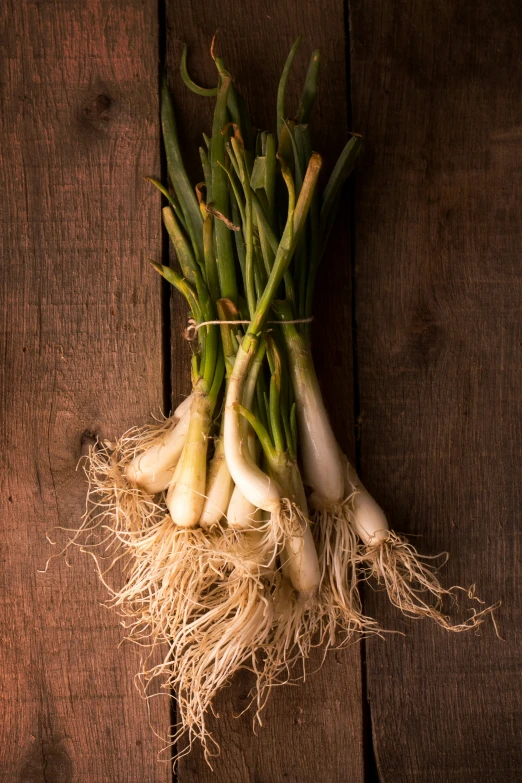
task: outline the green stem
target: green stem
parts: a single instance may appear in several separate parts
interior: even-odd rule
[[[288,191],[288,211],[286,224],[267,285],[259,302],[246,335],[245,339],[260,333],[268,314],[272,302],[276,294],[280,283],[288,268],[296,242],[304,228],[322,163],[321,157],[315,152],[311,157],[297,204],[295,204],[295,194],[292,177],[285,164],[281,160],[281,169]]]
[[[212,198],[216,209],[229,219],[229,205],[227,179],[225,164],[226,138],[222,132],[228,120],[227,105],[228,95],[232,81],[232,77],[224,68],[218,65],[221,82],[217,97],[212,126],[212,134],[210,163],[212,170]],[[232,242],[230,230],[220,219],[216,224],[215,229],[217,262],[221,295],[237,304],[238,294]]]
[[[158,273],[184,296],[190,308],[193,317],[196,322],[202,322],[201,310],[195,292],[185,278],[183,278],[171,268],[157,263],[151,260],[150,263]]]
[[[299,36],[293,45],[288,56],[283,69],[278,87],[277,98],[277,130],[278,138],[280,137],[285,117],[285,96],[288,79],[295,56],[296,55],[302,40],[302,36]]]
[[[221,387],[225,373],[225,364],[223,355],[221,351],[219,351],[216,362],[215,370],[212,385],[208,394],[208,396],[212,406],[212,411],[214,410]]]
[[[212,199],[212,175],[210,163],[208,157],[206,150],[202,147],[199,148],[200,158],[201,162],[207,191],[206,196],[206,200],[208,204]]]
[[[241,219],[241,223],[245,226],[246,220],[245,210],[240,194],[239,189],[236,178],[235,170],[234,168],[234,173],[229,169],[222,166],[227,175],[230,183],[236,204],[240,212]],[[233,153],[232,148],[229,150]]]
[[[156,187],[168,200],[180,224],[186,233],[186,226],[181,208],[175,196],[158,180],[152,177],[145,177],[145,181],[148,181]]]
[[[162,209],[163,221],[173,245],[181,268],[184,275],[190,283],[194,285],[196,281],[196,277],[200,270],[193,253],[193,249],[186,237],[178,221],[172,208],[168,206]]]
[[[282,171],[288,191],[288,208],[286,225],[278,249],[271,273],[245,336],[246,343],[245,350],[249,347],[248,339],[260,333],[268,314],[272,301],[275,296],[280,283],[287,269],[291,259],[291,250],[292,246],[295,202],[295,194],[292,177],[282,162]]]
[[[203,240],[205,264],[206,273],[210,295],[215,302],[220,298],[219,276],[214,252],[213,231],[213,219],[211,215],[207,215],[204,221],[203,228]]]
[[[318,80],[320,61],[320,50],[318,49],[313,52],[309,65],[306,77],[303,91],[297,115],[297,121],[300,125],[309,123],[312,109],[314,104],[317,92]]]
[[[256,434],[260,442],[267,459],[271,462],[277,461],[277,453],[272,443],[269,433],[259,419],[249,410],[238,403],[234,406],[237,410],[248,422]]]
[[[266,214],[261,201],[255,191],[252,191],[252,201],[258,224],[265,234],[268,242],[274,254],[277,253],[278,245],[279,244],[276,236],[270,224],[269,219]]]
[[[171,182],[182,210],[185,222],[197,261],[201,264],[203,257],[203,250],[201,234],[202,217],[194,190],[191,185],[184,166],[178,140],[176,123],[173,105],[165,77],[162,82],[161,101],[161,120],[168,170]]]
[[[232,147],[239,167],[240,178],[244,193],[245,199],[245,216],[246,220],[243,229],[246,247],[245,271],[246,273],[245,286],[249,312],[251,319],[255,311],[256,303],[254,280],[253,232],[252,207],[252,193],[248,174],[244,157],[244,150],[240,139],[233,137],[231,140]]]
[[[269,220],[273,224],[275,204],[276,169],[276,141],[273,134],[267,134],[266,140],[265,163],[265,188],[269,209]]]
[[[246,279],[246,248],[242,230],[239,232],[234,232],[234,237],[237,255],[243,279]],[[232,204],[232,213],[233,221],[238,224],[244,225],[241,215],[238,208],[237,202],[233,199]]]
[[[275,448],[279,452],[284,451],[285,445],[284,431],[282,427],[280,404],[280,379],[273,375],[270,380],[269,405],[270,405],[269,412]]]
[[[213,121],[211,147],[212,195],[214,206],[220,213],[229,219],[229,203],[227,181],[225,166],[226,139],[222,132],[227,122],[227,99],[231,84],[231,76],[224,70],[220,72],[221,82],[215,108]],[[217,263],[219,275],[221,296],[228,298],[233,302],[237,304],[238,296],[231,232],[223,221],[217,221],[215,228]]]
[[[238,347],[237,341],[234,335],[232,325],[224,323],[220,327],[222,344],[227,378],[229,377],[232,371]],[[224,321],[239,320],[239,314],[236,308],[229,300],[221,299],[216,304],[219,320]]]
[[[357,136],[353,136],[346,144],[337,161],[324,191],[321,210],[321,242],[323,245],[327,238],[335,211],[334,207],[343,185],[352,172],[357,159],[361,153],[363,148],[363,143],[361,138]]]

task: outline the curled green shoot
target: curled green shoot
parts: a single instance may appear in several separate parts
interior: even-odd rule
[[[180,72],[182,79],[185,84],[193,93],[206,97],[216,97],[218,89],[217,87],[207,88],[201,87],[192,80],[188,72],[187,65],[187,58],[188,48],[185,43],[183,49],[180,66]]]

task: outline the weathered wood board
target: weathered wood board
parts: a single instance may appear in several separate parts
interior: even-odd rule
[[[368,642],[368,683],[375,751],[382,783],[463,783],[519,779],[522,762],[520,688],[521,570],[519,549],[522,361],[520,234],[521,230],[522,14],[518,2],[366,2],[351,0],[353,110],[356,129],[366,135],[367,151],[358,181],[355,242],[357,343],[361,424],[362,478],[386,509],[396,529],[416,535],[415,543],[425,555],[447,550],[452,555],[442,574],[446,585],[477,583],[477,593],[490,603],[502,598],[503,606],[497,615],[504,642],[497,639],[490,622],[477,634],[449,634],[427,622],[402,621],[382,594],[368,594],[367,608],[385,624],[407,634]]]
[[[54,526],[77,527],[84,509],[86,485],[82,470],[75,470],[83,447],[96,436],[112,438],[162,407],[162,380],[160,286],[147,267],[146,257],[160,243],[159,200],[142,178],[159,168],[159,148],[156,2],[104,2],[2,3],[2,206],[2,353],[5,364],[1,382],[1,490],[2,558],[0,580],[2,644],[0,648],[2,741],[0,745],[0,780],[9,782],[88,783],[170,781],[171,765],[156,762],[161,745],[150,730],[147,706],[132,684],[139,660],[134,649],[118,646],[123,634],[117,616],[100,604],[106,597],[89,556],[73,552],[69,569],[63,559],[52,561],[46,574],[40,572],[53,550],[44,537]],[[169,699],[150,702],[151,722],[160,732],[168,727]]]
[[[386,627],[404,632],[335,653],[300,686],[274,689],[256,736],[252,734],[252,713],[237,717],[248,702],[249,677],[239,676],[218,700],[215,734],[223,749],[211,772],[197,749],[179,764],[177,781],[373,783],[374,775],[364,716],[370,714],[380,783],[461,783],[518,780],[522,766],[520,691],[520,553],[518,543],[522,324],[520,310],[522,12],[516,0],[403,4],[400,0],[318,4],[153,2],[132,0],[42,3],[26,0],[2,5],[2,230],[1,310],[4,370],[0,383],[2,560],[0,574],[2,744],[0,750],[0,781],[30,783],[131,783],[171,781],[172,771],[150,729],[148,710],[133,686],[138,654],[123,644],[117,617],[101,605],[106,596],[89,557],[76,552],[39,573],[53,552],[44,535],[55,526],[75,527],[84,508],[85,482],[77,464],[83,448],[97,436],[112,438],[162,408],[170,391],[174,405],[189,389],[186,307],[174,296],[169,311],[145,259],[162,255],[159,198],[141,177],[160,173],[158,69],[167,66],[194,183],[201,179],[196,145],[211,123],[212,101],[190,94],[177,74],[183,41],[190,45],[189,67],[197,81],[210,85],[216,78],[207,49],[219,27],[217,43],[259,127],[275,126],[275,86],[288,49],[299,32],[305,37],[288,93],[296,104],[312,47],[322,48],[322,81],[313,135],[329,170],[350,129],[365,134],[366,152],[357,180],[355,214],[346,198],[316,299],[317,365],[340,444],[355,457],[354,418],[359,415],[357,451],[363,478],[398,530],[414,535],[419,551],[452,553],[442,577],[447,585],[475,583],[485,601],[504,601],[497,615],[503,642],[489,623],[477,634],[451,635],[428,623],[404,620],[381,595],[366,588],[366,608]],[[148,705],[153,728],[165,734],[170,721],[168,699],[154,699]],[[352,299],[356,328],[352,340]]]

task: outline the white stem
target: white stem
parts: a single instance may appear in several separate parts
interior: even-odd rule
[[[209,467],[205,500],[199,523],[202,528],[208,529],[217,524],[218,524],[227,511],[233,488],[233,482],[225,458],[223,441],[220,438],[217,443],[215,453]]]
[[[192,394],[190,394],[179,404],[172,415],[173,420],[180,420],[190,409],[192,401]]]
[[[174,471],[182,452],[188,432],[190,419],[190,410],[186,407],[182,417],[177,424],[161,436],[158,442],[136,456],[125,469],[126,478],[131,482],[136,484],[150,494],[155,494],[164,490],[169,484],[173,476]]]
[[[285,334],[286,343],[289,354],[293,389],[297,405],[297,414],[300,444],[302,455],[305,483],[312,487],[317,497],[329,504],[339,503],[343,500],[344,488],[344,480],[342,463],[339,457],[337,443],[325,408],[310,351],[300,336]]]
[[[237,353],[232,374],[229,381],[224,416],[224,439],[226,459],[232,478],[244,496],[255,506],[270,512],[277,511],[280,507],[280,492],[274,481],[257,466],[252,458],[247,444],[242,437],[241,416],[234,406],[242,401],[245,378],[251,357],[240,345]]]
[[[173,521],[180,527],[192,527],[197,524],[201,515],[205,501],[206,479],[206,461],[210,423],[211,405],[206,395],[194,391],[190,412],[190,421],[186,441],[180,461],[179,475],[172,489],[167,496],[167,505]]]
[[[277,474],[278,479],[282,485],[286,496],[296,504],[303,514],[299,521],[301,526],[302,534],[288,537],[286,541],[281,556],[283,572],[302,597],[309,598],[315,594],[319,586],[321,577],[318,558],[309,524],[306,520],[308,513],[306,497],[298,468],[293,464],[286,464]]]
[[[169,484],[166,499],[166,504],[168,508],[173,495],[180,473],[181,467],[183,460],[182,458],[183,452],[176,466],[171,480]]]
[[[242,493],[237,484],[234,488],[227,512],[227,520],[230,527],[241,529],[249,529],[262,519],[262,510],[253,505]],[[248,424],[245,429],[248,446],[251,455],[257,465],[259,455],[260,447],[255,435],[245,418],[242,422]],[[243,398],[245,407],[246,389]]]
[[[251,503],[242,493],[236,484],[232,493],[226,514],[229,527],[242,530],[252,528],[261,519],[262,511]]]
[[[347,497],[355,491],[352,503],[355,530],[365,545],[374,544],[387,539],[389,531],[389,525],[383,510],[362,484],[355,470],[344,456],[345,484],[345,489]]]

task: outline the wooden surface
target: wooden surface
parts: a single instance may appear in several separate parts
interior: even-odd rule
[[[157,170],[159,163],[157,88],[157,23],[155,2],[2,4],[2,97],[1,232],[5,247],[2,256],[2,354],[6,365],[2,375],[1,484],[1,708],[0,779],[8,783],[88,783],[170,781],[170,767],[155,760],[161,746],[149,729],[146,703],[140,699],[131,679],[139,662],[134,648],[119,645],[122,635],[117,617],[100,604],[105,598],[89,556],[73,553],[69,569],[62,558],[51,563],[46,574],[39,573],[52,551],[44,535],[55,526],[77,527],[84,507],[86,486],[82,471],[76,469],[83,447],[97,435],[112,438],[162,405],[161,313],[150,303],[158,300],[159,286],[144,261],[159,243],[159,200],[143,181],[143,174]],[[161,731],[168,725],[168,699],[151,703],[151,723]]]
[[[375,751],[382,783],[460,783],[520,780],[522,761],[520,686],[521,663],[520,468],[522,434],[521,321],[522,137],[521,66],[522,12],[518,2],[386,2],[354,0],[351,5],[353,106],[355,127],[367,137],[368,149],[358,182],[356,209],[356,309],[361,438],[362,477],[384,506],[396,528],[415,535],[418,548],[428,554],[448,549],[452,557],[443,572],[446,584],[477,585],[478,594],[489,602],[504,600],[498,618],[504,642],[497,639],[490,623],[478,634],[449,634],[425,622],[403,622],[382,596],[369,594],[367,608],[386,624],[407,634],[367,643],[368,696],[370,701]]]
[[[176,73],[183,40],[191,46],[190,69],[202,83],[214,77],[207,51],[212,34],[221,27],[218,46],[242,90],[255,97],[249,108],[260,127],[274,124],[275,83],[290,44],[299,32],[306,38],[290,92],[296,97],[313,46],[323,49],[323,78],[315,126],[316,144],[331,165],[349,129],[364,133],[367,147],[357,182],[355,216],[346,200],[316,302],[317,365],[341,444],[354,456],[354,420],[359,417],[357,452],[364,478],[398,530],[419,535],[415,544],[425,553],[450,550],[445,583],[476,584],[487,601],[504,600],[498,616],[503,642],[488,624],[478,635],[449,635],[425,622],[404,621],[380,595],[366,589],[366,607],[387,627],[405,632],[330,655],[323,669],[298,687],[276,689],[264,714],[264,726],[253,737],[250,717],[234,718],[247,702],[248,678],[240,676],[219,701],[216,734],[223,748],[212,775],[197,752],[179,765],[177,781],[407,783],[485,783],[519,779],[522,760],[520,693],[520,552],[517,539],[520,502],[521,415],[521,69],[522,18],[517,1],[349,0],[349,26],[343,2],[240,4],[134,0],[42,3],[27,0],[3,4],[2,115],[2,333],[5,368],[1,384],[2,435],[0,608],[1,781],[31,783],[159,783],[173,779],[169,765],[156,759],[160,744],[149,729],[147,709],[131,682],[138,658],[123,645],[117,619],[99,604],[105,598],[88,557],[74,553],[70,570],[61,559],[39,573],[51,551],[44,534],[55,525],[75,526],[82,512],[86,484],[76,468],[81,449],[97,435],[112,437],[161,408],[170,389],[175,402],[188,390],[187,347],[178,336],[187,314],[177,298],[169,309],[145,259],[161,256],[159,200],[141,176],[160,172],[158,76],[166,60],[186,143],[192,145],[210,125],[211,101],[189,94]],[[170,719],[167,699],[150,703],[154,728],[165,733]],[[355,268],[355,370],[351,343],[353,263]],[[190,166],[197,182],[197,156],[191,151]],[[167,343],[173,346],[171,376]]]

